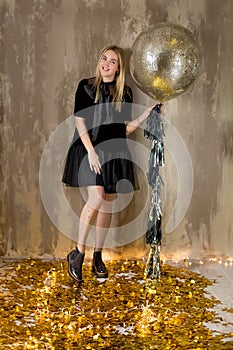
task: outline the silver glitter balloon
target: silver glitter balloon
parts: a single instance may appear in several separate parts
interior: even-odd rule
[[[198,43],[191,32],[182,26],[164,22],[151,26],[138,35],[133,45],[132,52],[130,59],[130,71],[133,79],[139,87],[142,90],[151,97],[161,102],[169,100],[183,93],[189,88],[196,78],[199,72],[201,63],[201,57]]]

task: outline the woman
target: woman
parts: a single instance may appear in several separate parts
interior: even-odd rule
[[[132,164],[126,142],[126,136],[136,130],[149,114],[152,108],[150,108],[134,121],[130,121],[131,115],[132,91],[125,83],[125,73],[122,49],[116,46],[107,46],[101,52],[96,71],[96,78],[81,80],[76,91],[74,113],[76,121],[76,127],[74,137],[68,153],[63,178],[63,182],[67,185],[87,188],[88,199],[81,212],[77,247],[67,255],[69,276],[77,281],[82,281],[82,265],[84,260],[86,239],[91,226],[96,219],[96,241],[92,265],[92,270],[98,278],[108,278],[108,272],[102,258],[101,252],[111,220],[111,204],[115,193],[120,192],[125,193],[133,191],[137,186]],[[127,185],[130,180],[131,186]],[[119,180],[129,180],[124,182]],[[119,183],[124,184],[119,187]]]

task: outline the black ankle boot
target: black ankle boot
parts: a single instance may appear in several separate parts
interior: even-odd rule
[[[98,252],[94,252],[93,256],[92,267],[92,271],[96,276],[98,278],[107,278],[108,276],[108,272],[106,267],[103,261],[102,260],[102,256],[101,251],[96,251]]]
[[[82,266],[84,259],[84,255],[86,254],[82,254],[76,247],[76,249],[71,251],[67,256],[68,266],[68,272],[71,278],[78,282],[82,281]]]

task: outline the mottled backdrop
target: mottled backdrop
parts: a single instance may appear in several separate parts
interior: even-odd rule
[[[96,62],[100,49],[107,44],[115,43],[126,49],[126,58],[129,57],[131,47],[138,34],[146,27],[157,22],[166,21],[182,25],[191,30],[200,42],[203,60],[200,75],[192,88],[186,94],[166,103],[164,115],[180,133],[190,153],[194,172],[194,191],[188,211],[179,226],[171,233],[164,233],[162,250],[167,256],[171,254],[200,257],[204,254],[219,255],[233,255],[233,115],[232,111],[233,89],[233,0],[50,0],[1,0],[1,120],[1,137],[0,141],[1,163],[0,174],[1,188],[0,255],[13,257],[26,256],[64,256],[73,245],[72,241],[57,230],[48,217],[41,201],[39,187],[39,170],[40,160],[45,144],[56,127],[72,114],[75,89],[80,79],[94,75]],[[171,157],[167,151],[165,173],[167,188],[167,198],[164,209],[164,230],[176,200],[177,188],[177,172]],[[109,257],[142,256],[147,250],[143,238],[125,247],[106,251]],[[125,211],[116,218],[122,225],[137,211],[143,198],[147,194],[143,186]],[[137,88],[128,74],[126,79],[133,89],[135,103],[149,106],[154,102]],[[78,213],[82,204],[79,190],[67,191],[67,197]],[[133,138],[148,145],[147,141],[143,138],[143,133],[139,130]]]

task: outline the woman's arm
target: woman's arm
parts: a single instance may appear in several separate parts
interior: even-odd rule
[[[140,125],[141,124],[146,120],[154,106],[150,107],[141,114],[137,119],[133,120],[130,122],[126,122],[126,135],[128,135],[135,131]]]
[[[76,125],[80,138],[82,142],[88,153],[88,158],[90,166],[91,171],[94,171],[99,174],[101,173],[101,165],[100,163],[98,154],[95,151],[88,132],[85,122],[85,118],[77,117],[75,117]]]

